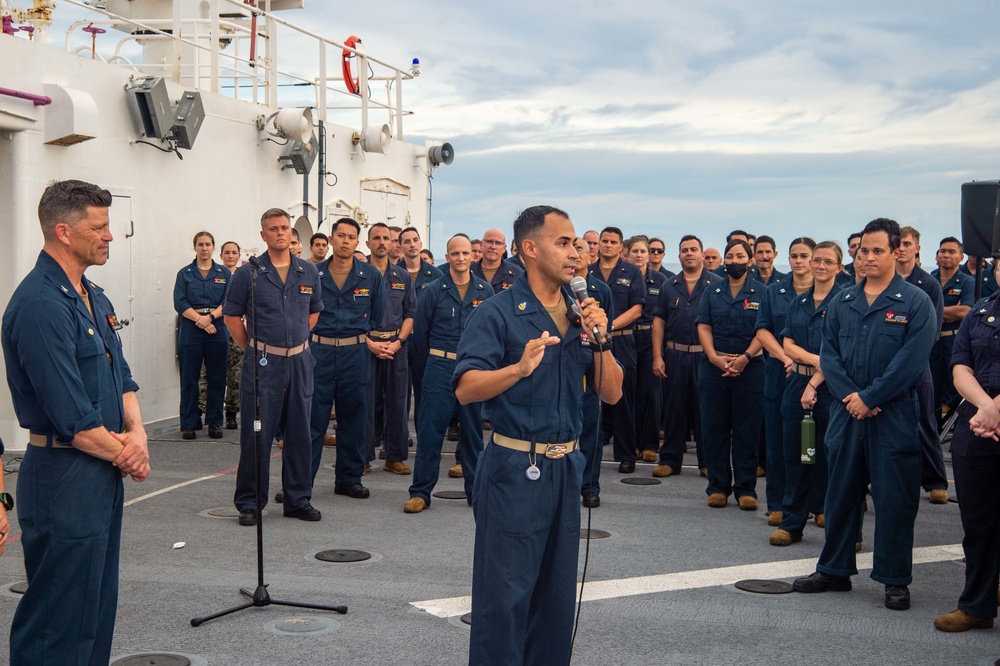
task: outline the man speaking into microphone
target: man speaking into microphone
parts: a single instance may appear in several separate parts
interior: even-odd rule
[[[582,317],[573,313],[576,300],[567,286],[573,278],[577,255],[573,225],[564,211],[548,206],[537,206],[524,210],[514,222],[514,242],[527,270],[509,289],[484,302],[470,320],[460,342],[453,381],[457,398],[462,404],[483,401],[493,426],[492,436],[479,462],[472,497],[476,526],[472,595],[472,622],[469,663],[565,664],[570,660],[580,524],[579,501],[585,459],[577,443],[581,431],[585,372],[593,361],[594,383],[602,401],[613,405],[621,398],[623,371],[611,354],[607,316],[591,297],[577,304]]]

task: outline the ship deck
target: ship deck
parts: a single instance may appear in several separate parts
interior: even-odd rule
[[[367,501],[333,495],[335,449],[327,449],[312,501],[324,516],[317,524],[284,518],[272,503],[264,511],[264,571],[272,599],[350,607],[347,615],[275,605],[249,609],[192,628],[191,620],[244,602],[238,588],[256,586],[256,530],[239,526],[235,517],[214,517],[208,511],[231,508],[238,454],[237,431],[225,431],[225,439],[181,440],[175,419],[149,426],[152,475],[141,485],[127,480],[119,605],[113,660],[143,652],[185,655],[195,664],[244,666],[282,664],[465,664],[469,630],[459,617],[469,610],[474,524],[472,512],[464,501],[437,499],[422,515],[403,514],[410,479],[375,469],[363,480],[373,493]],[[898,613],[882,607],[882,586],[869,579],[874,512],[866,514],[864,550],[852,593],[764,595],[738,590],[733,583],[746,578],[790,581],[813,570],[822,544],[822,531],[810,522],[802,542],[786,548],[771,547],[764,511],[742,512],[732,504],[721,510],[705,506],[704,483],[693,466],[655,486],[626,485],[613,462],[605,462],[602,472],[602,505],[591,513],[592,529],[609,531],[610,537],[592,540],[574,656],[575,664],[992,664],[1000,654],[999,629],[950,634],[935,631],[932,620],[954,608],[964,580],[958,504],[933,506],[923,494],[917,520],[912,609]],[[7,588],[25,578],[18,527],[13,520],[13,540],[0,560],[0,634],[7,635],[18,596]],[[361,563],[322,562],[314,555],[332,549],[358,549],[372,554]],[[462,481],[446,477],[454,458],[445,455],[438,490],[462,490]],[[16,470],[19,453],[10,451],[3,458],[8,470]],[[271,495],[281,477],[277,459],[271,467]],[[650,465],[639,464],[634,478],[650,478]],[[6,475],[7,488],[14,491],[17,471]]]

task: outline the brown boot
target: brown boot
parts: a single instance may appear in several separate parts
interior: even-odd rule
[[[793,535],[787,531],[782,529],[777,529],[769,538],[769,543],[774,546],[788,546],[794,543],[802,542],[802,535]]]
[[[461,464],[457,464],[449,468],[448,475],[451,478],[463,478],[463,472]]]
[[[818,527],[823,528],[825,527],[825,514],[817,514],[815,517],[815,523]]]
[[[708,496],[707,501],[709,507],[716,508],[722,508],[726,506],[728,502],[728,496],[722,493],[713,493]]]
[[[399,475],[408,475],[412,473],[411,468],[403,462],[399,461],[387,461],[384,466],[383,470]]]
[[[647,450],[642,452],[642,462],[656,462],[658,458],[657,453],[651,450]]]
[[[983,618],[972,615],[957,609],[947,614],[941,615],[934,620],[934,625],[936,629],[946,632],[963,632],[972,629],[985,629],[993,627],[994,623],[993,618]]]
[[[335,447],[337,439],[335,434],[329,434],[324,436],[324,440],[323,445],[329,447]]]
[[[768,517],[768,522],[767,520],[769,526],[776,527],[780,525],[783,517],[782,511],[771,511]]]
[[[758,508],[758,503],[756,499],[750,496],[744,496],[739,498],[738,503],[740,509],[746,511],[756,511]]]
[[[653,468],[652,473],[652,477],[662,478],[666,478],[671,476],[675,473],[672,467],[665,465],[658,465]]]
[[[427,503],[421,498],[417,497],[413,497],[403,504],[403,509],[405,513],[420,513],[427,507]]]
[[[947,491],[943,489],[932,489],[929,493],[929,500],[931,504],[947,504],[949,500]]]

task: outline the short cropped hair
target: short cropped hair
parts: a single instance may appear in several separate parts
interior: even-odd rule
[[[331,233],[335,231],[341,224],[345,224],[353,227],[356,231],[360,237],[360,226],[357,221],[351,218],[347,217],[343,217],[335,221],[331,226]]]
[[[771,237],[767,235],[762,235],[756,238],[755,249],[759,247],[762,244],[769,244],[773,251],[777,251],[776,241]]]
[[[263,229],[267,220],[278,217],[283,217],[291,221],[290,215],[284,210],[280,208],[270,208],[263,213],[260,219],[261,228]]]
[[[410,226],[403,229],[400,233],[400,240],[405,233],[412,232],[416,235],[419,240],[420,238],[419,230],[412,226]]]
[[[38,216],[43,235],[46,240],[53,238],[56,225],[62,223],[74,226],[87,216],[88,207],[109,208],[112,203],[112,196],[109,191],[93,184],[78,180],[51,181],[41,196],[38,207]]]
[[[544,225],[545,217],[549,214],[555,214],[568,219],[568,214],[563,210],[547,205],[538,205],[522,210],[513,223],[514,241],[518,253],[522,253],[524,240],[533,237]]]
[[[694,235],[689,234],[683,236],[680,240],[678,246],[678,251],[680,250],[680,246],[684,243],[690,241],[697,241],[700,250],[703,251],[704,249],[702,241],[698,237]]]
[[[900,229],[900,237],[910,236],[914,239],[915,244],[920,245],[920,234],[914,227],[910,226],[905,226]]]
[[[373,231],[377,228],[384,228],[388,231],[391,231],[390,227],[384,223],[378,222],[369,227],[367,235],[370,240]]]
[[[623,233],[620,228],[612,226],[607,226],[600,232],[600,236],[602,236],[606,233],[610,233],[617,234],[619,238],[619,242],[624,242],[624,237]]]
[[[317,239],[322,240],[328,242],[328,236],[321,232],[315,232],[310,238],[310,247],[314,244]]]
[[[883,232],[887,233],[888,237],[890,250],[895,250],[899,248],[901,239],[901,230],[897,221],[887,218],[876,218],[867,224],[862,232],[862,236],[872,233]],[[919,237],[914,237],[916,241]]]
[[[962,242],[958,239],[952,236],[949,236],[942,239],[939,244],[939,248],[946,243],[953,243],[957,244],[959,251],[962,252],[964,251],[964,247]]]

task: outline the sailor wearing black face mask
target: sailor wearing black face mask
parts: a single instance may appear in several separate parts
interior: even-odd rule
[[[707,489],[709,507],[721,508],[727,505],[729,494],[735,494],[741,510],[756,510],[757,502],[755,489],[759,439],[763,414],[763,391],[764,369],[761,344],[754,335],[757,312],[766,286],[747,274],[750,254],[749,244],[741,240],[733,240],[727,244],[724,258],[727,282],[707,289],[701,301],[697,321],[699,338],[705,354],[700,364],[698,381],[705,455],[709,482]]]

